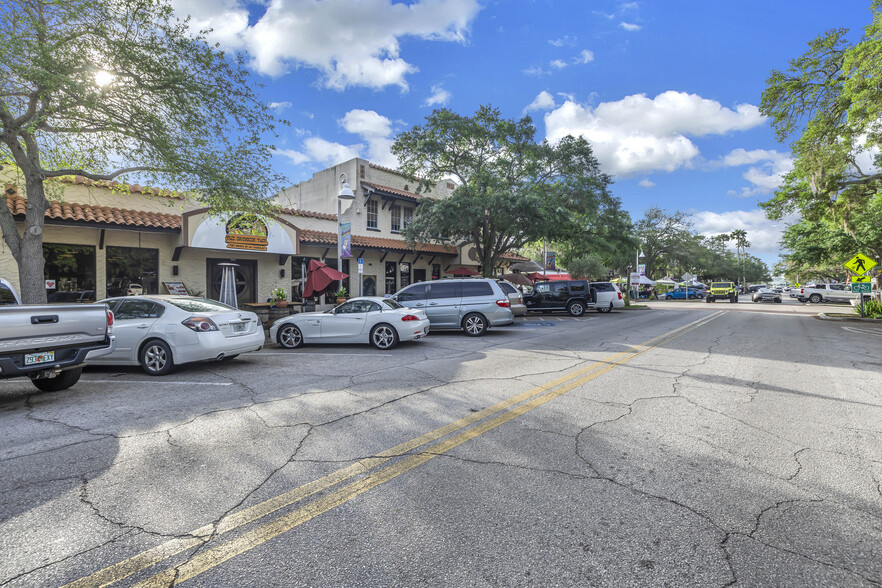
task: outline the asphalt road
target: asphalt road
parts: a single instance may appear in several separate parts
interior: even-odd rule
[[[438,333],[386,353],[360,346],[312,347],[292,352],[273,347],[228,363],[185,367],[164,378],[149,378],[135,369],[88,369],[79,385],[63,393],[35,394],[28,382],[0,381],[0,586],[166,586],[176,581],[195,586],[879,586],[882,581],[882,333],[879,324],[823,321],[785,305],[660,303],[649,310],[571,317],[539,314],[475,340],[456,333]]]

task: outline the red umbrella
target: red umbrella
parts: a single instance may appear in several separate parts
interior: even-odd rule
[[[519,273],[513,273],[509,274],[503,274],[499,276],[502,279],[514,284],[518,285],[527,286],[527,287],[532,286],[532,282],[526,275]]]
[[[530,273],[526,274],[526,276],[535,282],[535,281],[539,280],[543,280],[547,279],[543,276],[543,274],[536,272],[532,272],[534,273]]]
[[[446,272],[456,276],[474,276],[481,275],[475,271],[464,267],[460,267],[448,272]]]
[[[339,272],[323,263],[316,260],[311,260],[309,264],[307,277],[303,291],[303,297],[308,298],[325,293],[325,290],[340,280],[347,278],[349,274]]]

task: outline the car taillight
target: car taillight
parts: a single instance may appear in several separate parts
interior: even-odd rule
[[[801,295],[802,294],[804,294],[804,290],[802,287],[800,290]]]
[[[510,308],[510,301],[507,299],[501,300],[503,299],[499,300],[496,300],[496,304],[500,307],[506,308]]]
[[[417,316],[410,314],[403,316],[401,320],[404,321],[415,321],[420,319]]]
[[[218,331],[218,328],[212,320],[206,317],[191,317],[180,323],[196,332],[203,332]]]
[[[621,300],[623,299],[623,295],[621,291],[619,291],[618,294],[618,299]]]
[[[107,311],[106,309],[106,323],[107,327],[112,327],[114,323],[114,317],[113,312],[108,309]]]

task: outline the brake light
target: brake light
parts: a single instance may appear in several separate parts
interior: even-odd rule
[[[804,294],[804,288],[801,288],[800,291],[801,294]]]
[[[507,298],[503,300],[496,300],[496,304],[500,307],[505,308],[510,308],[510,302]]]
[[[623,295],[621,291],[619,291],[618,294],[618,299],[621,300],[623,299]]]
[[[403,316],[401,320],[404,321],[415,321],[420,319],[417,316],[410,314]]]
[[[210,319],[206,317],[191,317],[181,322],[185,326],[196,332],[204,332],[217,331],[219,330],[215,323]]]
[[[106,326],[108,327],[112,327],[114,323],[114,316],[112,311],[108,309],[107,311],[106,309]]]

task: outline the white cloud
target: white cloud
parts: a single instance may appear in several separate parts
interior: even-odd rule
[[[392,124],[390,120],[374,111],[370,111],[358,109],[354,109],[346,113],[346,115],[337,122],[349,133],[360,135],[367,139],[377,137],[388,137],[392,131]]]
[[[748,240],[751,245],[748,249],[748,253],[755,254],[776,254],[780,252],[780,242],[783,232],[788,225],[798,221],[798,215],[789,215],[780,220],[774,221],[768,219],[763,211],[758,209],[717,213],[708,211],[698,212],[689,217],[696,231],[707,236],[714,236],[731,232],[736,229],[746,230]],[[729,245],[734,248],[734,244]]]
[[[452,96],[449,92],[439,85],[435,85],[431,87],[432,95],[424,101],[423,105],[428,107],[436,105],[443,105],[447,104]]]
[[[568,64],[565,61],[557,59],[558,60],[552,60],[550,63],[551,66],[556,69],[561,69],[566,68]]]
[[[197,28],[213,28],[210,38],[228,49],[248,51],[253,67],[262,74],[280,76],[295,68],[306,67],[321,71],[323,86],[340,90],[353,86],[380,88],[391,85],[408,89],[407,76],[418,69],[400,56],[400,38],[411,37],[431,41],[465,42],[471,24],[480,10],[479,0],[421,0],[408,4],[386,0],[351,1],[347,0],[268,0],[266,11],[253,25],[248,25],[248,11],[245,3],[237,0],[174,0],[176,12],[190,17]]]
[[[586,49],[582,50],[578,56],[574,58],[574,63],[579,64],[586,64],[592,62],[594,59],[594,55],[592,51]]]
[[[287,150],[281,149],[276,152],[298,165],[307,163],[325,165],[332,165],[346,161],[356,157],[364,157],[377,164],[392,168],[398,168],[398,162],[391,152],[393,128],[390,120],[374,111],[355,109],[348,112],[338,122],[342,129],[361,138],[362,142],[349,145],[328,141],[319,137],[309,137],[303,141],[301,150]]]
[[[557,47],[570,46],[570,47],[574,46],[577,40],[577,37],[570,37],[569,35],[565,35],[565,36],[558,39],[551,40],[547,41],[553,46]]]
[[[638,31],[642,29],[640,25],[624,22],[619,23],[619,27],[627,31],[632,32]]]
[[[748,151],[741,148],[734,150],[722,158],[716,165],[732,167],[761,163],[762,165],[751,167],[743,175],[744,179],[751,183],[751,187],[744,187],[736,191],[729,191],[730,195],[745,198],[767,195],[776,190],[781,184],[785,175],[792,170],[793,165],[790,155],[772,150],[754,150]]]
[[[523,113],[534,110],[549,110],[555,107],[555,102],[553,97],[548,91],[541,91],[536,97],[523,111]]]
[[[648,189],[654,187],[656,184],[647,178],[643,178],[638,184],[640,186]]]
[[[268,103],[268,107],[271,109],[280,111],[285,110],[291,107],[293,103],[286,101],[280,102],[272,102]]]
[[[549,141],[556,142],[568,134],[585,137],[592,145],[599,160],[610,173],[625,176],[656,170],[672,171],[691,164],[700,152],[687,136],[698,137],[750,129],[762,123],[763,119],[756,106],[745,104],[736,106],[734,110],[724,107],[717,102],[683,92],[667,91],[651,99],[642,94],[628,96],[619,101],[602,103],[594,107],[570,100],[545,115],[546,135]]]

